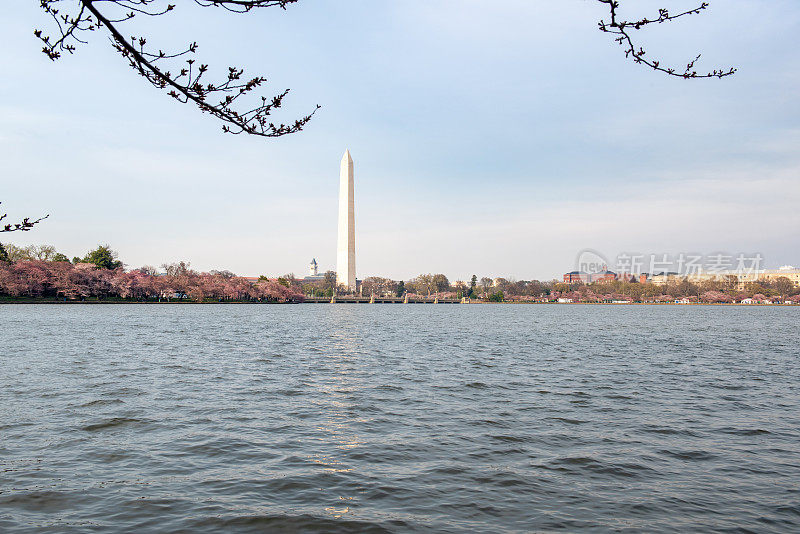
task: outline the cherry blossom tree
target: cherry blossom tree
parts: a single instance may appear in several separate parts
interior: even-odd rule
[[[700,298],[703,302],[712,303],[729,303],[733,301],[732,297],[725,293],[718,291],[709,291],[702,294]]]
[[[7,272],[3,279],[3,289],[9,294],[13,296],[22,296],[35,297],[43,295],[50,284],[52,278],[46,262],[40,261],[23,261],[12,264],[7,270]]]
[[[204,300],[205,296],[202,285],[196,284],[189,287],[186,292],[188,297],[196,302],[201,302]]]

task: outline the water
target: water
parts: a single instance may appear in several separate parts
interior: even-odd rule
[[[416,305],[205,305],[0,305],[0,532],[151,532],[436,531],[797,532],[800,527],[800,309],[678,306]]]

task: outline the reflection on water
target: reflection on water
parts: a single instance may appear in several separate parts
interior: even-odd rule
[[[798,441],[800,437],[799,309],[702,307],[301,305],[297,306],[4,306],[0,309],[0,531],[312,531],[327,532],[427,530],[452,531],[793,531],[800,528]]]
[[[365,386],[356,368],[358,364],[356,360],[364,336],[355,307],[349,306],[334,306],[330,308],[332,321],[328,334],[329,340],[323,353],[324,363],[329,371],[321,370],[317,390],[320,394],[319,411],[324,414],[324,424],[318,428],[326,437],[323,442],[331,449],[326,451],[326,455],[316,455],[310,459],[322,466],[324,470],[337,473],[347,473],[353,470],[347,463],[344,456],[338,452],[342,449],[353,449],[365,444],[359,438],[355,425],[369,425],[369,418],[359,415],[354,399],[361,395]],[[349,506],[328,506],[323,510],[334,519],[339,519],[350,512]],[[355,495],[340,495],[341,505],[356,499]]]

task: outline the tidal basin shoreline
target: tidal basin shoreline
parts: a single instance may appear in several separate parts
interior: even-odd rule
[[[354,303],[351,299],[342,299],[331,303],[329,299],[319,300],[308,300],[296,302],[287,302],[209,301],[199,302],[188,299],[183,300],[143,301],[107,300],[88,300],[84,301],[72,300],[40,300],[32,299],[10,300],[0,300],[0,306],[7,305],[153,305],[284,305],[311,304],[370,304],[374,305],[391,304],[453,304],[486,305],[492,306],[501,305],[561,306],[607,306],[611,307],[630,306],[650,306],[661,307],[665,306],[690,307],[706,306],[711,307],[741,307],[758,308],[763,307],[800,308],[798,304],[760,303],[745,304],[741,303],[710,303],[698,302],[686,303],[664,302],[621,302],[617,303],[599,302],[575,302],[571,303],[510,301],[499,302],[481,301],[476,300],[466,303],[455,301],[439,302],[427,301],[410,301],[405,303],[400,299],[396,302],[380,302],[370,303],[368,297]]]

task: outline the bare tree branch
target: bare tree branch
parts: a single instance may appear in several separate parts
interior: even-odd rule
[[[30,218],[25,218],[19,223],[14,223],[0,224],[0,233],[19,231],[28,231],[36,224],[49,217],[49,215],[47,215],[38,219],[31,221]],[[7,214],[0,214],[0,222],[7,218]]]
[[[155,87],[168,90],[168,94],[181,103],[193,103],[202,111],[210,114],[223,122],[223,131],[234,134],[244,133],[266,137],[277,137],[298,132],[309,122],[319,106],[310,113],[288,124],[271,122],[271,114],[281,106],[289,88],[272,97],[260,97],[260,101],[251,106],[242,108],[239,101],[267,82],[266,77],[243,78],[244,70],[236,67],[228,67],[226,76],[219,82],[207,82],[209,68],[207,64],[196,65],[194,57],[185,60],[174,74],[161,65],[167,61],[194,55],[199,47],[194,41],[181,51],[170,53],[148,49],[146,37],[125,36],[119,26],[141,15],[153,17],[164,15],[176,9],[174,4],[163,5],[162,0],[77,0],[77,8],[74,14],[62,13],[59,7],[66,0],[40,0],[40,6],[55,22],[59,37],[54,40],[37,28],[34,33],[43,43],[43,52],[53,61],[60,59],[63,52],[74,53],[77,43],[86,43],[80,36],[85,32],[107,30],[113,46],[128,62],[131,67]],[[195,0],[195,4],[204,7],[220,7],[232,12],[245,13],[257,8],[278,7],[282,9],[298,0]]]
[[[52,60],[60,59],[64,52],[72,54],[88,32],[107,30],[113,47],[125,58],[133,69],[155,87],[162,89],[179,102],[195,104],[202,112],[210,114],[223,122],[222,131],[234,134],[244,133],[266,137],[278,137],[300,131],[309,122],[319,106],[310,113],[288,124],[272,122],[271,116],[283,103],[289,88],[271,97],[264,97],[249,107],[243,105],[244,98],[267,82],[264,76],[245,78],[243,69],[231,65],[220,81],[208,81],[209,66],[193,59],[199,45],[193,41],[184,49],[170,53],[147,47],[147,38],[141,35],[128,37],[121,26],[139,16],[156,17],[168,14],[176,9],[176,5],[160,0],[39,0],[41,9],[49,15],[56,27],[57,33],[54,39],[37,29],[34,33],[43,43],[42,51]],[[689,62],[684,70],[662,66],[660,61],[646,57],[646,50],[634,43],[633,32],[650,25],[667,23],[686,16],[699,14],[710,5],[704,1],[696,8],[673,15],[666,9],[660,9],[657,17],[628,21],[619,16],[620,0],[596,0],[608,6],[610,22],[599,21],[599,30],[615,35],[615,40],[624,47],[626,57],[668,75],[687,79],[731,76],[736,68],[719,69],[703,74],[696,72],[695,66],[701,55]],[[284,10],[299,0],[194,0],[194,4],[203,7],[216,7],[237,13],[247,13],[258,8],[277,7]],[[167,66],[180,59],[173,72]],[[60,8],[67,4],[66,13]]]
[[[682,17],[699,14],[708,8],[709,4],[703,1],[698,7],[672,16],[667,9],[661,8],[657,17],[652,19],[646,17],[635,21],[619,20],[618,11],[621,3],[617,0],[596,0],[608,5],[610,13],[610,22],[606,23],[603,19],[599,23],[599,30],[616,36],[615,41],[625,48],[625,55],[636,63],[645,65],[668,75],[686,79],[705,78],[721,78],[732,75],[738,70],[734,68],[718,69],[700,75],[695,69],[695,65],[702,55],[697,55],[694,60],[690,61],[682,73],[674,68],[662,66],[659,60],[646,58],[646,52],[641,46],[637,48],[631,36],[631,31],[637,31],[648,25],[671,22]]]

